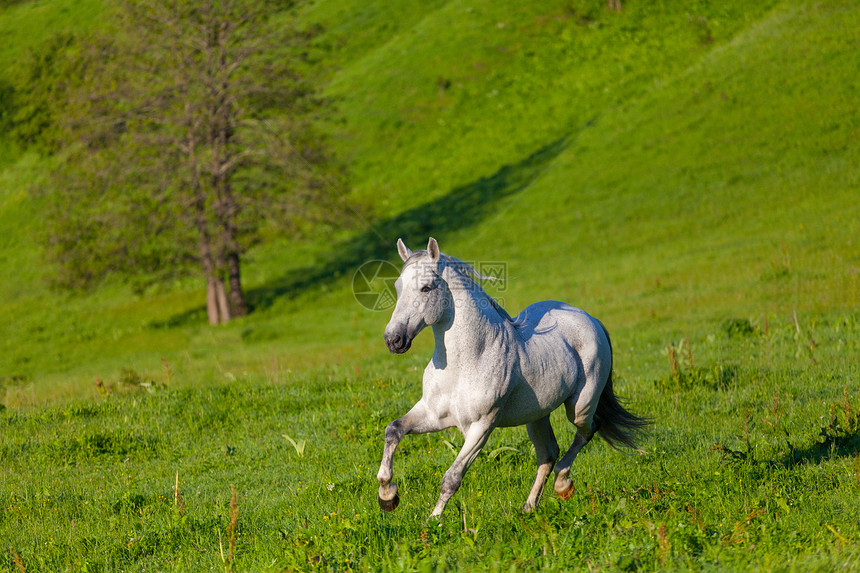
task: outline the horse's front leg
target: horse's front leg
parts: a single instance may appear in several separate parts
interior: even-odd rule
[[[460,487],[463,477],[482,449],[495,426],[495,424],[485,421],[472,424],[464,433],[464,444],[455,460],[446,472],[442,480],[440,496],[430,518],[439,517],[445,509],[448,501]]]
[[[392,483],[393,467],[393,459],[396,448],[404,436],[411,433],[424,433],[442,430],[451,426],[445,424],[425,405],[423,401],[419,401],[406,415],[392,422],[386,427],[384,449],[381,463],[377,478],[380,485],[378,501],[381,508],[386,511],[393,511],[399,503],[396,484]]]

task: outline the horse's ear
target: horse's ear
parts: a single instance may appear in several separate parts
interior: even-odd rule
[[[430,237],[428,242],[427,251],[433,261],[433,262],[437,262],[440,256],[440,252],[439,247],[437,242],[434,238]]]
[[[402,260],[405,262],[413,253],[404,243],[399,237],[397,243],[398,252]]]

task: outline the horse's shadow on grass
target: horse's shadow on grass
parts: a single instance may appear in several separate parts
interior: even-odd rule
[[[533,183],[554,159],[570,146],[575,134],[569,134],[551,142],[517,163],[500,168],[495,174],[454,189],[444,196],[427,202],[391,217],[372,222],[367,228],[334,245],[325,258],[315,265],[291,270],[261,286],[246,290],[247,303],[254,312],[268,309],[279,299],[288,298],[335,281],[349,273],[365,262],[376,260],[390,260],[398,237],[409,243],[425,242],[430,234],[439,238],[450,232],[463,229],[476,224],[486,217],[496,212],[500,201],[525,189]],[[205,308],[198,307],[172,317],[153,326],[169,327],[198,322],[205,319]],[[587,129],[596,121],[591,119],[582,129]]]
[[[816,465],[833,458],[848,458],[856,456],[860,451],[860,432],[842,432],[837,435],[823,428],[818,437],[823,439],[813,443],[806,447],[798,449],[790,445],[789,451],[776,463],[786,468],[792,468],[796,466],[805,464]]]
[[[847,414],[842,424],[837,417],[827,426],[821,428],[815,440],[805,447],[798,448],[793,445],[787,431],[786,436],[787,451],[765,459],[757,459],[753,454],[753,448],[747,443],[746,451],[734,450],[716,442],[710,450],[719,452],[723,460],[733,463],[747,463],[761,467],[790,469],[804,465],[818,465],[832,459],[845,458],[858,458],[860,454],[860,429],[852,407],[846,400]]]

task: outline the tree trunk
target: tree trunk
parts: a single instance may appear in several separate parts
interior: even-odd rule
[[[226,297],[223,279],[218,276],[218,271],[213,260],[211,237],[207,227],[205,212],[205,201],[198,186],[194,203],[195,215],[195,222],[198,234],[198,247],[200,260],[207,287],[206,302],[208,319],[211,326],[230,320],[229,308],[226,303]]]
[[[202,232],[199,241],[201,255],[201,262],[204,272],[206,283],[206,302],[207,314],[210,325],[216,325],[229,320],[229,309],[226,308],[226,297],[224,294],[224,283],[216,274],[213,264],[208,238]]]
[[[209,324],[214,326],[229,321],[231,317],[226,295],[224,281],[219,275],[220,269],[223,265],[216,266],[213,258],[211,234],[208,227],[206,212],[206,198],[205,193],[200,184],[200,168],[196,157],[197,143],[194,114],[189,103],[185,104],[185,125],[187,133],[184,145],[179,145],[180,149],[184,151],[188,168],[192,175],[190,184],[192,201],[194,212],[194,220],[198,235],[198,249],[201,264],[206,283],[206,307]],[[182,87],[187,89],[188,75],[184,74]]]
[[[219,309],[218,298],[218,280],[214,266],[210,241],[210,236],[206,227],[203,200],[198,186],[197,186],[193,208],[195,209],[195,223],[198,234],[198,250],[201,264],[207,287],[206,300],[207,314],[210,325],[217,325],[221,321],[222,315]]]
[[[229,288],[229,297],[231,317],[247,315],[248,310],[241,284],[240,261],[240,248],[238,242],[238,229],[236,221],[239,211],[233,192],[231,180],[236,164],[233,148],[235,144],[233,137],[235,107],[227,71],[230,66],[227,56],[227,44],[230,26],[225,20],[213,26],[215,32],[212,45],[212,59],[216,62],[214,84],[217,88],[214,95],[211,115],[210,144],[212,151],[212,186],[216,196],[215,213],[220,225],[219,256],[219,263],[225,263]]]
[[[243,316],[247,314],[248,310],[241,284],[240,269],[240,259],[238,253],[231,253],[228,257],[228,276],[229,280],[231,309],[234,316]]]
[[[224,281],[217,277],[211,277],[207,279],[207,293],[206,298],[207,314],[210,325],[216,325],[227,322],[231,319],[231,314]]]
[[[214,280],[207,279],[207,284],[206,305],[209,324],[214,326],[219,324],[219,314],[217,300],[216,284]]]
[[[232,318],[224,281],[220,276],[216,278],[215,288],[216,286],[216,297],[220,321],[223,323],[229,322]]]

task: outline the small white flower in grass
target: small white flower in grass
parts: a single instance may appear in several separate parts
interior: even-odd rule
[[[327,482],[326,487],[329,491],[333,491],[334,487],[335,487],[334,483],[328,483]]]

